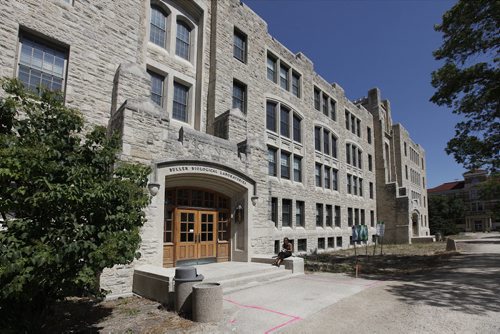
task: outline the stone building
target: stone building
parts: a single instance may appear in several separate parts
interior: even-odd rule
[[[250,261],[255,257],[276,253],[284,236],[291,238],[296,253],[342,248],[350,246],[351,225],[367,224],[372,239],[376,220],[386,221],[388,241],[410,242],[412,237],[428,235],[425,191],[424,150],[414,143],[401,125],[392,125],[389,103],[381,100],[378,89],[371,90],[366,98],[356,102],[349,101],[338,84],[328,82],[315,72],[313,63],[303,53],[293,53],[267,33],[267,24],[246,5],[236,0],[148,0],[142,1],[13,0],[0,4],[0,77],[18,77],[31,89],[41,84],[63,91],[67,105],[81,110],[89,123],[107,125],[122,135],[122,159],[152,165],[149,188],[154,196],[146,211],[147,221],[142,230],[141,259],[132,265],[114,267],[102,273],[102,286],[117,295],[130,294],[134,265],[141,264],[170,267],[183,264],[219,261]]]
[[[468,171],[463,174],[464,180],[444,183],[428,190],[429,196],[447,196],[456,197],[462,200],[464,204],[464,215],[462,220],[456,222],[456,226],[462,231],[467,232],[482,232],[496,230],[500,230],[500,218],[495,218],[494,209],[500,205],[500,199],[482,198],[481,193],[482,188],[489,178],[488,171],[478,169]]]

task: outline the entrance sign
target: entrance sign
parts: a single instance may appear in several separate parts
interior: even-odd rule
[[[210,174],[228,179],[235,182],[240,184],[248,188],[248,182],[242,178],[234,174],[227,171],[212,167],[195,165],[176,165],[178,166],[167,167],[168,173],[169,175],[190,173],[201,174]]]

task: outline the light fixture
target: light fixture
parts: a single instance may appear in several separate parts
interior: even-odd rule
[[[257,204],[259,197],[257,196],[252,196],[251,199],[253,206],[255,206]]]
[[[160,188],[160,184],[158,183],[148,183],[148,189],[151,196],[156,196]]]

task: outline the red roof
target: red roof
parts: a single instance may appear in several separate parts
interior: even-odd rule
[[[428,188],[428,193],[435,193],[444,192],[452,190],[463,189],[464,187],[464,181],[453,181],[455,182],[450,182],[444,183],[436,187],[429,189]]]

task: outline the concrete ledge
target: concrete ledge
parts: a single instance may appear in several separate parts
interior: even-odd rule
[[[299,257],[291,256],[293,257],[285,258],[283,262],[285,266],[285,269],[290,270],[291,270],[293,274],[305,273],[304,272],[304,259]],[[277,255],[259,255],[252,257],[251,262],[272,264],[275,260],[276,259],[272,257]]]
[[[435,236],[431,235],[433,236],[429,236],[413,237],[411,238],[411,242],[414,243],[431,243],[436,241],[435,238]]]
[[[134,270],[132,292],[146,298],[157,301],[163,304],[168,305],[172,303],[170,288],[170,278],[160,272],[162,268],[146,265],[148,266],[140,266]]]

